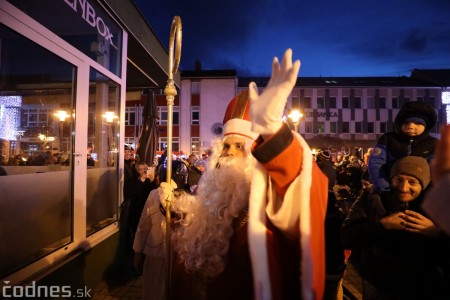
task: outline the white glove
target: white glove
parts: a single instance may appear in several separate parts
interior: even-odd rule
[[[175,189],[177,188],[177,183],[176,185],[175,181],[171,180],[171,183],[163,182],[161,183],[159,188],[160,202],[165,208],[167,203],[167,201],[171,202],[173,198],[173,194]]]
[[[274,134],[281,128],[283,114],[287,99],[296,83],[301,62],[297,60],[292,64],[292,49],[287,49],[284,55],[281,66],[280,65],[277,57],[274,57],[272,65],[272,75],[267,86],[264,90],[261,95],[258,95],[258,89],[255,83],[251,82],[249,86],[249,96],[251,100],[250,110],[252,125],[251,130],[262,135],[264,138]]]

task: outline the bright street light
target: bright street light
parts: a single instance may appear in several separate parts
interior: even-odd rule
[[[64,122],[66,118],[70,116],[66,111],[60,110],[53,114],[54,116],[58,117],[60,122]]]
[[[295,109],[291,111],[291,113],[287,116],[291,119],[292,119],[294,126],[294,131],[297,132],[298,132],[298,127],[300,118],[304,115],[299,111],[300,110]]]
[[[114,120],[115,119],[119,117],[114,113],[116,112],[106,111],[102,116],[104,117],[106,122],[108,123],[112,123]]]

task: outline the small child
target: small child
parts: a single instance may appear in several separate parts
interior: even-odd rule
[[[432,157],[437,139],[429,135],[429,131],[436,125],[437,116],[433,107],[422,101],[412,101],[404,104],[398,113],[394,122],[394,131],[385,133],[380,137],[372,151],[369,161],[368,171],[371,179],[377,191],[381,192],[390,190],[389,185],[389,175],[391,167],[397,159],[410,155],[424,157],[430,162]]]

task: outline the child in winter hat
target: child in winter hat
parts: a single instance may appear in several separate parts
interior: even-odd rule
[[[413,101],[405,103],[397,115],[394,122],[394,131],[385,133],[380,137],[372,151],[369,161],[368,169],[370,177],[377,191],[381,192],[390,190],[389,181],[390,170],[397,159],[407,156],[416,156],[425,158],[429,161],[432,157],[437,139],[429,135],[429,131],[436,125],[437,115],[434,108],[425,102],[421,101]]]

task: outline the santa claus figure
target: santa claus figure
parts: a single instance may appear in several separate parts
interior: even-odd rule
[[[226,111],[224,121],[224,138],[217,143],[207,169],[200,180],[196,196],[183,193],[174,195],[174,187],[164,182],[159,189],[162,203],[172,200],[172,208],[180,217],[173,226],[172,237],[175,258],[171,289],[171,298],[189,299],[321,299],[325,280],[324,229],[327,195],[327,178],[321,172],[314,161],[310,149],[301,136],[291,130],[282,120],[286,102],[296,82],[301,61],[292,62],[292,52],[289,48],[285,53],[281,64],[274,57],[272,76],[266,88],[259,95],[256,83],[251,83],[248,90],[233,98]]]

